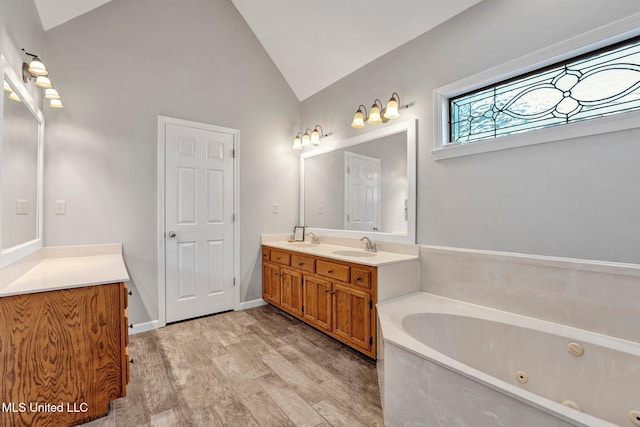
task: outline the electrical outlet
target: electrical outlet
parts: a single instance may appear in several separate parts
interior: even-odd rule
[[[16,200],[16,214],[19,215],[28,215],[29,213],[29,201],[27,200]]]
[[[55,200],[55,208],[54,213],[57,215],[66,215],[66,200]]]
[[[273,214],[279,214],[279,205],[276,203],[274,203],[273,206]]]

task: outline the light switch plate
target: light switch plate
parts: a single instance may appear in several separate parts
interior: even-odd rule
[[[20,199],[16,201],[16,214],[19,215],[28,215],[29,213],[29,200]]]
[[[55,200],[55,208],[54,213],[57,215],[66,215],[66,200]]]
[[[279,212],[279,205],[276,203],[274,203],[273,206],[273,214],[278,214]]]

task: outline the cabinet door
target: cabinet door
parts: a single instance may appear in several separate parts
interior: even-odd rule
[[[366,351],[370,350],[372,345],[371,328],[371,298],[370,293],[354,289],[350,287],[334,283],[333,288],[333,333],[341,338]]]
[[[263,299],[268,302],[280,306],[281,300],[280,268],[270,263],[263,263],[262,273],[263,283]]]
[[[330,331],[331,327],[331,282],[314,277],[316,276],[304,275],[304,300],[304,319],[323,330]]]
[[[302,310],[303,302],[303,285],[301,272],[282,267],[281,272],[281,284],[282,288],[281,297],[281,308],[297,316],[302,316],[303,314]]]

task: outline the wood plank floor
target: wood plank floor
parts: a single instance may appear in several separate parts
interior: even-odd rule
[[[271,306],[263,306],[245,311],[229,312],[170,325],[164,328],[131,336],[129,353],[134,359],[126,397],[112,402],[110,415],[83,425],[93,427],[136,426],[275,426],[383,426],[376,367],[374,362]]]

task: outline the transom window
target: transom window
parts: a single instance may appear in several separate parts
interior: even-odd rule
[[[640,110],[640,37],[630,40],[505,81],[449,99],[450,142],[463,144],[575,122],[636,110]]]

